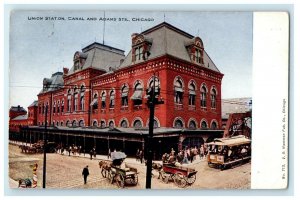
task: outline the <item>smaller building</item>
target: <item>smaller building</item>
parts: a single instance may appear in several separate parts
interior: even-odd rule
[[[19,105],[17,106],[12,106],[9,111],[9,118],[12,119],[13,119],[18,116],[22,115],[26,115],[27,113],[27,112],[24,108]]]
[[[252,98],[250,97],[245,97],[243,98],[234,98],[222,99],[222,128],[225,129],[228,118],[229,120],[229,115],[233,113],[246,113],[252,110]]]

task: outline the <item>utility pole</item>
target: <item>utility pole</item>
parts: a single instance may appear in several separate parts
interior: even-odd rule
[[[43,154],[44,152],[43,167],[43,188],[46,188],[46,151],[47,147],[46,149],[47,143],[47,117],[48,109],[48,105],[46,105],[45,112],[45,123],[44,138],[44,149],[42,150],[44,150]]]
[[[150,93],[148,90],[147,93],[148,97],[148,101],[147,103],[150,110],[149,133],[148,135],[146,148],[147,150],[147,162],[146,181],[146,189],[151,189],[152,167],[153,153],[153,136],[154,118],[155,104],[161,104],[165,103],[161,100],[159,102],[158,98],[157,98],[160,93],[160,89],[159,87],[156,93],[155,89],[155,85],[156,77],[154,72],[153,79],[153,83]]]

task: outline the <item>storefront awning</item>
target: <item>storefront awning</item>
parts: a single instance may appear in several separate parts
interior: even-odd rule
[[[97,98],[93,99],[93,100],[90,105],[91,106],[98,105],[98,99]]]
[[[177,87],[175,87],[174,91],[175,89],[175,92],[183,92],[183,88]]]
[[[144,91],[140,90],[136,90],[135,92],[134,90],[134,93],[131,97],[132,100],[141,100],[142,98],[142,92]]]

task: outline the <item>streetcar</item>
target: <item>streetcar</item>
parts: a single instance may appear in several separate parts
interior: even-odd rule
[[[251,159],[251,140],[245,136],[243,135],[233,136],[235,137],[225,138],[217,138],[212,141],[213,142],[207,143],[208,153],[207,161],[209,166],[218,168],[222,170],[226,168],[230,168],[231,167],[249,162]]]

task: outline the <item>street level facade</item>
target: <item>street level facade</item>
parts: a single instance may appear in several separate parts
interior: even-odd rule
[[[155,89],[156,97],[164,101],[164,104],[155,105],[154,132],[155,143],[160,150],[158,154],[171,148],[180,149],[185,147],[198,146],[215,138],[222,136],[221,103],[221,88],[223,75],[206,52],[201,37],[193,36],[167,23],[164,22],[140,33],[133,33],[131,37],[131,49],[126,56],[123,50],[95,42],[87,46],[80,51],[76,51],[73,56],[73,66],[69,69],[64,67],[63,72],[55,72],[51,77],[43,79],[43,87],[38,96],[38,100],[30,106],[28,121],[28,126],[24,128],[21,134],[23,138],[28,138],[25,134],[32,134],[30,141],[42,137],[43,127],[47,124],[51,139],[68,145],[78,143],[82,145],[99,146],[105,147],[98,152],[105,151],[110,148],[126,151],[131,154],[138,148],[143,149],[145,137],[148,133],[149,120],[149,109],[147,103],[151,90]]]

